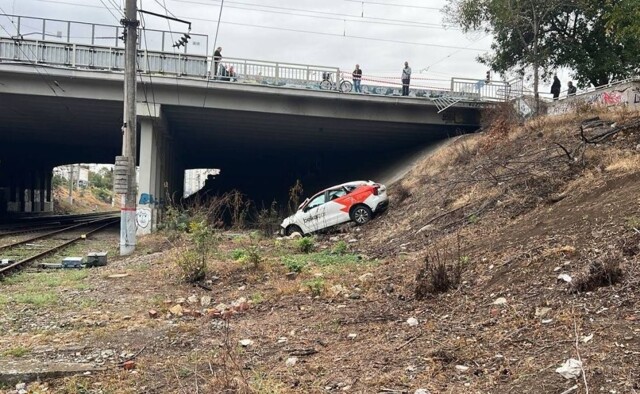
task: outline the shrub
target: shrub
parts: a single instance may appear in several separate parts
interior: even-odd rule
[[[278,230],[280,226],[280,215],[278,209],[277,201],[273,201],[269,208],[264,208],[258,212],[257,219],[257,223],[258,228],[262,234],[266,237],[270,237],[274,235]]]
[[[464,265],[468,263],[468,256],[461,256],[458,248],[457,258],[448,257],[452,254],[447,250],[436,251],[428,253],[425,258],[423,267],[418,272],[416,276],[416,282],[415,295],[416,299],[421,300],[432,294],[446,293],[448,291],[459,286],[461,282]]]
[[[233,260],[238,261],[243,260],[246,256],[246,250],[244,249],[236,249],[231,252],[231,256]]]
[[[298,273],[302,272],[305,267],[306,267],[307,263],[301,260],[293,258],[286,257],[284,258],[283,259],[283,263],[288,270],[290,272],[294,272]]]
[[[411,194],[408,188],[406,187],[401,183],[397,183],[394,187],[393,192],[393,196],[395,196],[396,200],[397,203],[401,203],[411,196]]]
[[[334,246],[331,252],[333,254],[338,255],[342,255],[346,254],[348,250],[348,246],[346,242],[342,241],[338,241]]]
[[[192,283],[199,281],[205,278],[206,274],[206,263],[195,249],[187,249],[178,255],[177,261],[177,265],[181,271],[181,279],[187,282]]]
[[[325,282],[323,278],[319,277],[314,279],[306,281],[303,284],[310,290],[312,295],[315,296],[320,296],[324,292],[325,286]]]
[[[575,292],[587,292],[592,291],[600,287],[611,286],[619,282],[623,276],[623,272],[620,267],[619,260],[614,257],[606,257],[599,261],[592,261],[585,273],[577,277],[572,283],[572,290]]]
[[[259,268],[262,261],[262,257],[260,253],[259,247],[255,246],[251,246],[246,249],[246,253],[244,258],[244,262],[250,265],[253,269]]]
[[[302,253],[308,254],[312,252],[315,248],[315,242],[313,238],[309,237],[301,237],[297,242],[297,249]]]
[[[300,204],[300,200],[304,192],[301,181],[298,179],[294,185],[290,188],[289,193],[289,199],[288,203],[289,213],[292,214],[297,211]]]

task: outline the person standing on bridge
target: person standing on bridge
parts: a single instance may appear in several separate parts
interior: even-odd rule
[[[219,72],[218,70],[220,62],[222,58],[221,51],[222,51],[222,47],[218,47],[214,53],[214,77],[217,77]]]
[[[405,61],[404,68],[402,71],[402,78],[401,76],[402,84],[402,96],[408,96],[409,94],[410,79],[412,70],[409,66],[409,62]]]
[[[572,81],[569,81],[568,84],[568,96],[575,96],[577,92],[577,90],[576,86],[574,86]]]
[[[359,64],[355,64],[355,69],[352,74],[354,89],[356,93],[361,93],[361,85],[362,71],[360,68]]]
[[[557,76],[554,76],[554,81],[551,87],[551,92],[553,96],[554,101],[558,100],[561,90],[561,82]]]

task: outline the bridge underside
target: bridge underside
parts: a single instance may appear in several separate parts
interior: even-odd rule
[[[158,107],[139,104],[151,117],[152,123],[158,125],[157,119],[162,119],[167,148],[173,151],[181,169],[198,168],[220,168],[222,174],[215,180],[221,192],[236,188],[256,200],[268,201],[286,196],[288,188],[300,178],[308,191],[353,179],[374,178],[378,173],[421,148],[454,134],[472,131],[472,127],[456,127],[377,121],[336,119],[295,115],[271,114],[239,110],[189,108],[167,105]],[[61,98],[0,94],[0,100],[7,105],[0,106],[0,185],[9,185],[16,179],[34,171],[48,171],[58,165],[83,162],[112,163],[121,150],[122,102],[113,101]],[[174,192],[181,188],[176,184]]]

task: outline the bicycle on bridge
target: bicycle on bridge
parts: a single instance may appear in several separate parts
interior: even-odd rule
[[[346,93],[351,92],[353,88],[353,84],[342,77],[342,75],[338,85],[331,80],[332,73],[328,72],[322,72],[322,81],[320,84],[320,89],[325,90],[334,90],[338,87],[341,92]]]

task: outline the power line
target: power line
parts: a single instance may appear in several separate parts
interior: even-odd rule
[[[29,64],[31,64],[40,77],[50,89],[54,94],[56,96],[58,96],[57,92],[50,83],[46,79],[43,74],[39,71],[37,66],[33,61],[28,61]],[[19,40],[15,39],[18,48],[25,58],[26,61],[29,58],[20,45],[18,44]],[[7,16],[5,11],[0,7],[0,10],[15,27],[18,32],[18,28],[10,17]],[[6,32],[9,37],[11,37],[11,34],[4,26],[0,25],[0,28]],[[37,58],[37,54],[36,54],[31,47],[32,54]],[[50,77],[47,72],[43,69],[44,72]]]
[[[166,5],[166,1],[164,0],[162,4],[157,0],[153,0],[164,9],[165,13],[167,16],[170,14],[175,18],[176,18],[175,14],[171,13],[167,8]],[[178,104],[180,104],[180,95],[179,86],[178,75],[180,70],[175,70],[177,71],[175,79],[176,83],[176,93],[178,101]],[[171,27],[170,21],[167,19],[167,23],[171,37],[172,42],[173,40],[173,33]],[[176,48],[172,46],[173,53],[176,54]],[[177,66],[180,67],[180,63],[178,63]]]
[[[154,106],[154,117],[157,117],[156,108],[155,90],[153,84],[153,80],[151,75],[150,62],[148,56],[146,56],[147,64],[147,69],[149,73],[149,79],[151,90],[152,98]],[[151,115],[147,94],[146,85],[144,81],[140,67],[138,67],[140,79],[143,85],[143,91],[145,98],[149,115]],[[144,19],[144,14],[140,14],[142,22],[142,32],[143,38],[145,45],[145,49],[148,49],[147,37],[147,33],[145,27],[146,23]]]
[[[215,51],[217,51],[217,42],[220,24],[221,19],[224,5],[224,0],[221,1],[217,25],[216,29],[216,33],[214,39],[214,44],[213,46],[214,52],[212,55],[212,67],[215,67],[215,70],[213,70],[213,77],[216,78],[218,73],[218,65],[215,58]],[[209,70],[209,75],[207,79],[207,84],[205,90],[205,94],[203,102],[203,108],[205,108],[208,95],[208,87],[212,76],[211,70]]]
[[[418,6],[412,5],[396,4],[377,2],[372,1],[352,0],[344,0],[344,1],[364,4],[377,5],[383,6],[402,7],[419,9],[436,10],[440,11],[442,9],[440,8],[434,7]]]
[[[118,23],[120,19],[112,12],[111,8],[110,8],[105,4],[103,0],[99,0],[104,7],[114,18]]]
[[[343,21],[345,20],[353,22],[385,25],[395,25],[392,23],[383,23],[386,22],[397,22],[399,26],[420,27],[438,29],[448,29],[441,25],[437,24],[385,18],[366,17],[341,13],[302,9],[298,8],[282,7],[234,1],[228,1],[227,3],[245,6],[261,7],[266,9],[249,8],[230,5],[227,5],[227,8],[231,8],[261,12],[288,15],[317,18],[322,19]],[[206,2],[190,0],[169,0],[174,2],[212,6],[218,5],[211,2]],[[293,13],[290,11],[307,13],[316,15],[303,15]],[[328,15],[327,17],[315,16],[317,15]],[[344,19],[346,18],[358,18],[356,19]],[[283,10],[281,11],[273,11],[271,10]]]
[[[409,41],[393,40],[359,36],[344,34],[321,32],[296,29],[252,24],[248,24],[236,22],[230,22],[222,21],[219,23],[241,26],[284,31],[318,35],[336,37],[351,38],[372,41],[411,45],[452,49],[466,50],[480,52],[486,51],[486,49],[479,49],[445,45],[414,42]],[[61,2],[50,0],[30,0],[35,1],[46,2],[60,4],[65,4],[77,6],[82,6],[102,9],[102,7],[68,2]],[[218,23],[218,21],[210,19],[193,17],[181,17],[193,20]]]
[[[260,28],[274,30],[321,35],[326,36],[350,38],[373,41],[393,43],[402,44],[422,46],[464,50],[480,52],[485,52],[485,49],[480,49],[464,47],[435,44],[386,39],[375,38],[371,37],[366,37],[344,34],[321,32],[279,27],[233,22],[221,21],[220,23],[240,26]],[[192,17],[189,19],[210,22],[219,22],[216,20]]]

